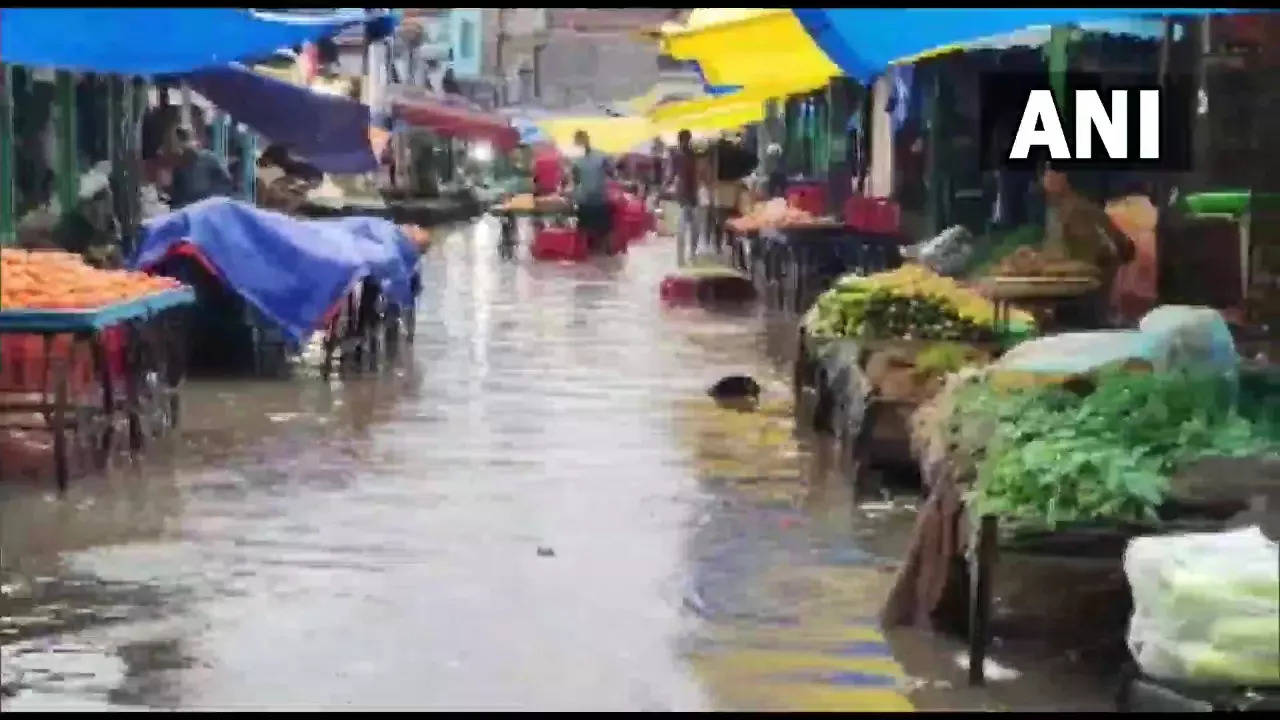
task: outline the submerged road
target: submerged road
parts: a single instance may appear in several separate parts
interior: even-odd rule
[[[494,226],[483,221],[443,239],[426,258],[417,342],[400,364],[380,376],[325,385],[309,375],[282,382],[191,382],[186,389],[184,429],[173,449],[106,477],[81,480],[64,500],[16,482],[0,488],[0,642],[7,710],[126,707],[238,709],[372,708],[592,710],[801,709],[908,709],[930,681],[909,681],[874,622],[911,520],[910,507],[885,503],[855,511],[847,484],[826,469],[825,452],[794,439],[786,374],[771,356],[767,318],[666,310],[657,303],[657,283],[674,264],[674,244],[660,240],[636,247],[627,257],[578,266],[499,261]],[[702,393],[713,381],[730,373],[751,373],[766,385],[765,408],[754,416],[716,410]]]

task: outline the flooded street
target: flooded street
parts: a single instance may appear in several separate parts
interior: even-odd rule
[[[794,438],[787,366],[777,359],[764,318],[661,308],[657,283],[674,266],[675,244],[661,239],[635,247],[627,257],[580,266],[499,261],[495,225],[484,223],[443,239],[425,260],[417,340],[408,357],[381,376],[325,385],[310,375],[285,382],[191,382],[184,393],[184,428],[172,451],[147,458],[145,466],[75,483],[65,500],[19,482],[0,487],[0,641],[8,710],[126,706],[227,709],[381,708],[591,710],[813,709],[888,710],[947,707],[1089,707],[1086,692],[1067,681],[1021,684],[993,695],[950,692],[962,682],[952,658],[961,645],[933,639],[885,637],[875,621],[913,518],[909,500],[855,507],[848,482],[830,472],[830,450]],[[735,372],[753,375],[765,386],[764,408],[753,416],[717,410],[703,392],[716,379]]]

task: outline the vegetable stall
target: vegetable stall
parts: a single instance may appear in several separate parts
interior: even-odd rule
[[[858,483],[872,464],[909,465],[908,422],[911,412],[941,389],[941,377],[970,363],[984,363],[1011,342],[1034,331],[1034,321],[1027,313],[1016,312],[1012,329],[1002,334],[993,326],[997,311],[993,303],[976,291],[913,262],[892,271],[866,275],[852,274],[842,277],[815,302],[802,318],[794,381],[799,394],[812,396],[809,421],[817,428],[836,434]]]
[[[808,307],[813,298],[835,278],[849,272],[869,273],[892,269],[901,263],[900,238],[896,232],[885,232],[844,219],[816,215],[781,198],[751,205],[741,216],[725,222],[730,250],[737,268],[748,273],[765,287],[766,295],[775,306],[798,311]]]
[[[1149,314],[1136,330],[1056,335],[1023,343],[986,368],[971,368],[948,378],[942,391],[912,415],[912,445],[928,497],[920,510],[914,537],[882,619],[889,625],[967,624],[971,682],[981,683],[990,627],[997,555],[1032,555],[1041,563],[1059,559],[1114,572],[1130,539],[1191,531],[1212,532],[1256,522],[1257,498],[1280,490],[1280,475],[1274,471],[1280,440],[1273,418],[1236,403],[1241,370],[1224,323],[1213,310],[1164,306]],[[1240,482],[1209,481],[1225,464]],[[967,605],[967,618],[946,617],[949,609]]]
[[[23,462],[45,450],[52,455],[52,471],[60,490],[66,488],[75,462],[88,460],[98,469],[105,467],[115,446],[113,440],[119,426],[127,426],[128,450],[135,455],[143,448],[147,434],[160,436],[177,425],[178,391],[186,369],[181,339],[184,324],[181,309],[194,301],[192,290],[168,278],[155,278],[142,273],[92,269],[78,255],[53,251],[32,252],[0,248],[0,444],[0,465],[43,475],[47,462]]]

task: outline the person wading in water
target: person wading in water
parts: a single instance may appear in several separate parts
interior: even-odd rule
[[[580,156],[574,159],[572,166],[573,198],[577,207],[578,227],[586,236],[593,252],[610,253],[609,236],[612,227],[612,209],[607,199],[606,183],[611,174],[610,164],[607,157],[591,148],[588,134],[580,129],[574,136],[574,145],[580,149]]]

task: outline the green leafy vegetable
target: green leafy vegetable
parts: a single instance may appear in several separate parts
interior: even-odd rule
[[[957,400],[952,423],[953,447],[973,458],[978,479],[971,497],[979,511],[1052,525],[1062,522],[1102,520],[1154,522],[1167,491],[1169,478],[1184,464],[1206,456],[1242,457],[1280,451],[1276,439],[1230,409],[1228,387],[1218,378],[1179,374],[1161,375],[1118,373],[1102,375],[1094,392],[1082,397],[1060,388],[1046,388],[1003,394],[983,385],[967,389]]]

